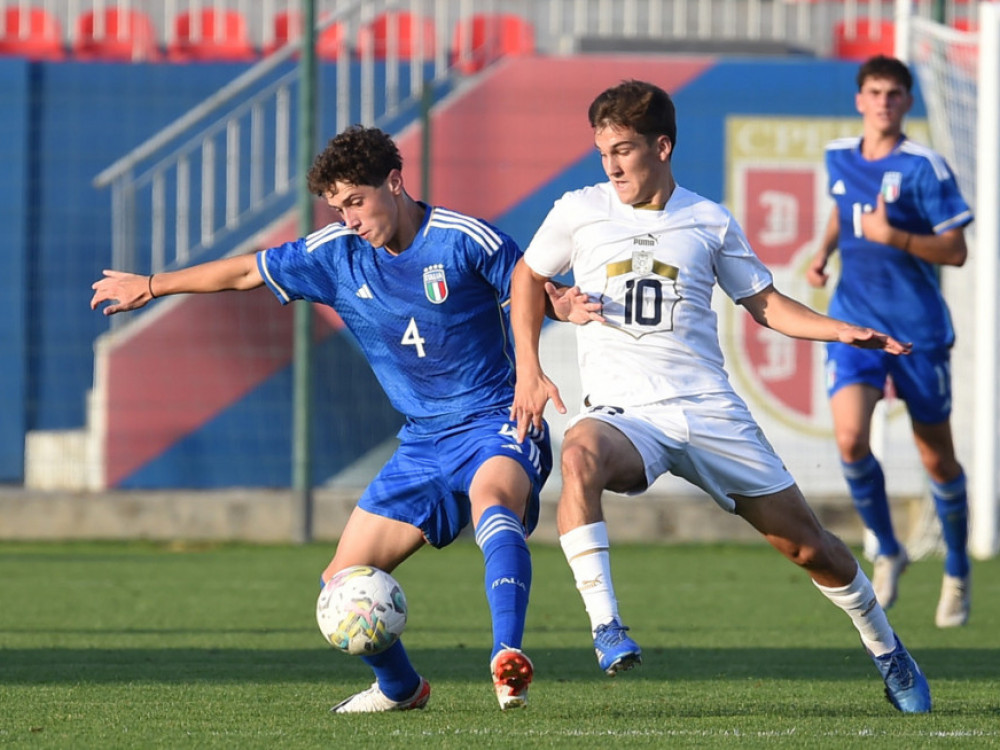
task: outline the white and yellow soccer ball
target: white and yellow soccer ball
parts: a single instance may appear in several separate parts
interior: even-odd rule
[[[388,573],[372,566],[356,565],[341,570],[326,583],[317,600],[316,615],[319,629],[330,644],[339,650],[352,655],[376,654],[392,646],[403,632],[407,619],[407,605],[402,586]]]

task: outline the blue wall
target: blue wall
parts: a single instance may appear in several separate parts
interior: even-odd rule
[[[26,312],[27,308],[27,255],[31,246],[28,229],[32,220],[29,214],[29,165],[25,156],[31,153],[29,120],[31,67],[24,62],[13,61],[0,66],[0,163],[0,259],[0,389],[0,482],[20,480],[23,469],[23,442],[26,424],[24,405],[28,399],[27,380]]]
[[[4,213],[0,234],[6,241],[0,259],[2,282],[0,334],[0,388],[4,414],[0,424],[0,482],[19,482],[23,474],[24,430],[77,428],[84,424],[85,395],[93,380],[93,340],[108,328],[104,318],[89,312],[90,284],[110,262],[110,193],[92,186],[93,176],[246,69],[246,65],[220,64],[194,66],[130,65],[95,63],[27,63],[18,59],[0,59],[3,169],[0,173],[0,205]]]

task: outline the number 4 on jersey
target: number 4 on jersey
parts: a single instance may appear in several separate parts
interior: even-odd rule
[[[401,340],[401,344],[415,346],[418,358],[425,357],[424,340],[420,335],[415,319],[411,317],[403,336]]]

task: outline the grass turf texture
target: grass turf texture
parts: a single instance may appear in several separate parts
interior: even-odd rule
[[[764,545],[688,546],[616,545],[613,562],[623,615],[644,650],[644,666],[610,680],[597,669],[584,612],[559,549],[532,544],[535,569],[525,648],[537,667],[527,710],[500,713],[488,675],[490,635],[479,548],[465,538],[444,551],[425,549],[396,571],[409,599],[410,621],[404,638],[416,666],[433,684],[431,703],[423,712],[334,717],[328,707],[370,684],[370,674],[361,661],[325,646],[313,619],[319,574],[332,552],[328,545],[284,546],[0,543],[0,746],[40,748],[515,748],[664,747],[984,747],[1000,745],[1000,559],[975,564],[973,619],[966,628],[942,631],[932,625],[942,566],[938,559],[912,564],[890,618],[930,679],[936,711],[928,716],[901,716],[884,700],[880,681],[847,618],[815,591],[808,578]]]

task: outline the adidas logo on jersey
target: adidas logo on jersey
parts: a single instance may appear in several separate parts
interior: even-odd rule
[[[831,192],[834,195],[842,195],[846,194],[846,187],[843,180],[837,180],[832,187]]]
[[[364,284],[357,290],[356,295],[357,297],[363,299],[373,299],[373,295],[369,288],[367,284]]]

